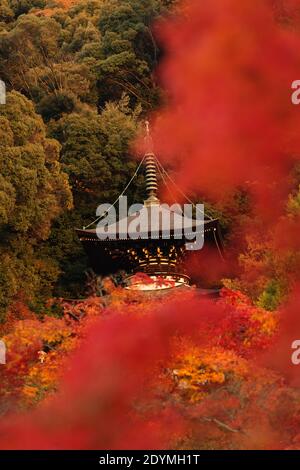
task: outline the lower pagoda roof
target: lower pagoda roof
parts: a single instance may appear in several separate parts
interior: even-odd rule
[[[204,220],[191,218],[187,217],[182,214],[163,205],[144,205],[140,210],[112,224],[106,223],[101,223],[101,236],[99,236],[99,229],[77,229],[76,231],[81,240],[87,240],[103,242],[128,241],[142,239],[154,240],[157,239],[169,239],[185,240],[196,234],[206,234],[204,232],[217,231],[219,224],[219,219],[214,219]]]

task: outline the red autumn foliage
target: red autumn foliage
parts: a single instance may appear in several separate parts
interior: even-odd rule
[[[287,303],[282,307],[280,312],[281,318],[280,329],[279,333],[272,343],[265,356],[259,362],[272,368],[280,373],[283,377],[287,378],[292,385],[296,387],[300,387],[300,379],[298,366],[292,363],[291,357],[294,350],[292,348],[292,343],[299,338],[298,332],[300,331],[300,319],[299,314],[300,306],[299,285],[297,285],[293,293]]]
[[[274,315],[254,308],[245,296],[226,290],[219,302],[203,300],[193,291],[156,299],[143,301],[141,296],[127,298],[127,292],[116,289],[110,293],[110,305],[105,310],[98,299],[94,298],[73,307],[67,306],[65,320],[47,319],[36,328],[32,338],[31,356],[22,358],[27,368],[20,375],[27,386],[34,388],[30,380],[42,378],[61,354],[67,355],[58,368],[64,375],[58,391],[34,410],[22,415],[7,415],[0,426],[1,448],[78,449],[109,448],[154,448],[175,447],[183,440],[190,446],[191,432],[198,445],[207,445],[206,436],[218,447],[227,446],[232,433],[237,435],[231,444],[237,447],[245,446],[241,429],[245,427],[253,433],[254,422],[249,423],[250,408],[258,396],[263,396],[267,387],[272,386],[278,391],[278,378],[268,371],[254,372],[255,367],[249,358],[262,347],[253,333],[264,334],[267,342],[277,329]],[[44,363],[39,364],[37,350],[39,341],[52,343],[56,356],[48,350]],[[16,325],[12,347],[16,348],[20,331],[23,327],[22,339],[27,340],[24,331],[32,332],[34,325],[29,322]],[[239,401],[244,399],[243,394],[250,397],[249,386],[253,396],[246,410],[239,411]],[[242,382],[245,390],[240,396],[228,391]],[[80,323],[70,320],[70,312],[77,316],[79,311],[85,312]],[[35,382],[35,389],[44,385],[42,380],[38,386]],[[55,380],[57,386],[60,381],[58,374]],[[23,387],[23,394],[31,391]],[[274,445],[270,440],[264,446]],[[248,362],[241,357],[248,356]],[[68,346],[71,337],[73,344]],[[228,333],[234,340],[228,339]]]
[[[184,3],[184,13],[174,20],[162,24],[159,33],[165,45],[167,53],[160,74],[162,81],[169,93],[168,107],[157,118],[155,128],[155,139],[158,151],[166,161],[176,163],[180,170],[178,181],[181,186],[203,191],[213,198],[219,198],[240,184],[247,186],[256,201],[256,209],[269,221],[283,209],[282,205],[289,189],[288,174],[300,149],[298,129],[300,117],[297,107],[291,104],[291,82],[298,77],[300,38],[292,29],[284,28],[274,20],[274,12],[267,1],[214,0],[210,2],[199,2],[196,0]]]

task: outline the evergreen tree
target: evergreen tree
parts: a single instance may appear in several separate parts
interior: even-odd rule
[[[70,209],[72,199],[67,176],[62,170],[59,161],[59,143],[53,139],[46,138],[46,128],[41,118],[37,115],[31,102],[18,92],[8,93],[6,106],[0,106],[0,203],[1,207],[0,214],[0,312],[4,312],[9,303],[19,295],[28,301],[35,302],[40,296],[48,295],[58,273],[57,267],[48,260],[37,257],[36,251],[38,244],[48,238],[53,220],[63,211]]]

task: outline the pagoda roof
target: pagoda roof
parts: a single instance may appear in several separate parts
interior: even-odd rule
[[[173,210],[166,205],[156,204],[151,205],[145,205],[138,211],[114,223],[110,224],[102,224],[101,231],[101,237],[98,238],[97,229],[76,229],[79,236],[84,238],[99,239],[99,241],[107,241],[124,240],[169,238],[176,239],[185,239],[185,236],[202,233],[215,229],[216,231],[218,224],[218,219],[203,220],[195,218],[188,217],[178,211]],[[105,230],[103,229],[103,225],[105,225]]]

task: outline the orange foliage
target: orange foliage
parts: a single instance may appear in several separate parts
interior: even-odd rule
[[[38,10],[34,13],[39,16],[46,16],[48,17],[53,15],[58,11],[62,9],[67,10],[78,3],[80,1],[78,0],[60,0],[56,2],[59,6],[51,8],[45,8],[41,10]]]

